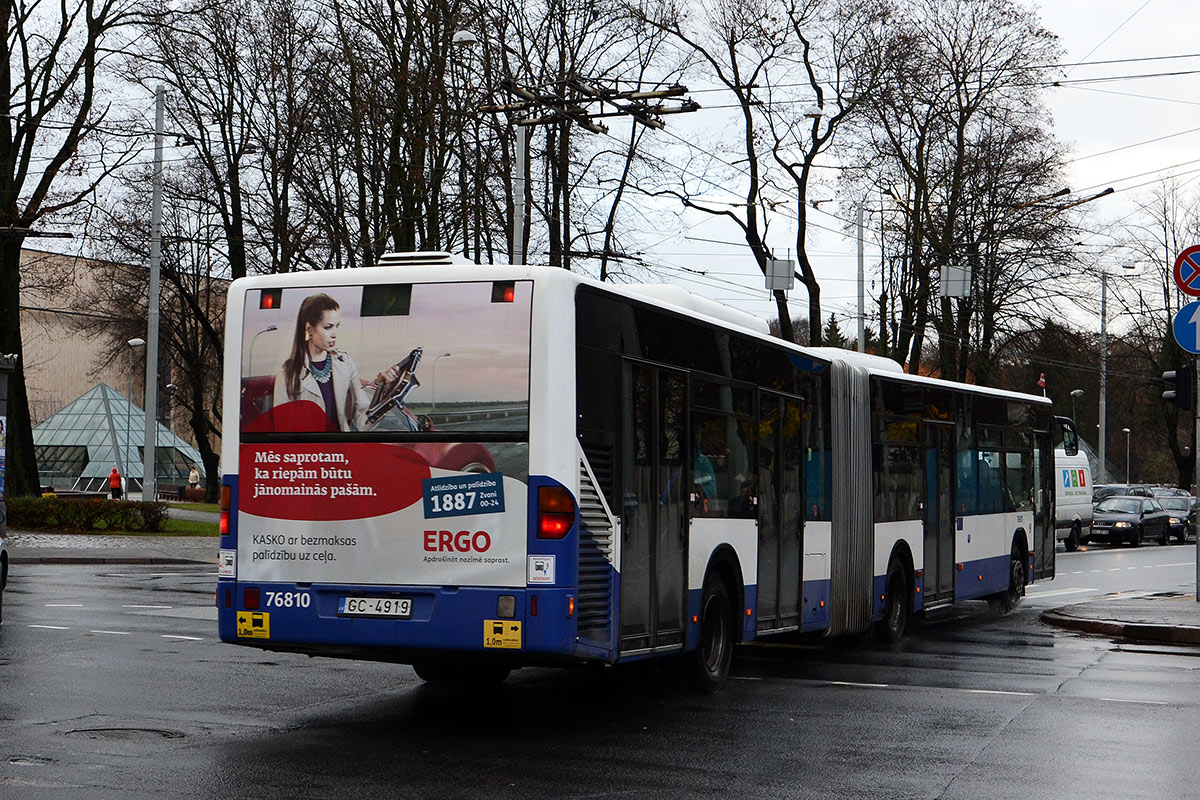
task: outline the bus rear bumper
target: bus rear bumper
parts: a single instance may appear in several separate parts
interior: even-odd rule
[[[605,647],[578,639],[574,589],[561,588],[432,587],[350,586],[237,582],[223,579],[218,586],[218,622],[221,641],[264,649],[408,663],[435,654],[452,654],[523,663],[589,660],[612,662],[613,654]],[[400,617],[347,613],[347,599],[407,601]]]

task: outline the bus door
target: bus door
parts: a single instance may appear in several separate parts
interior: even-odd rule
[[[1055,573],[1055,545],[1054,522],[1055,514],[1053,505],[1056,481],[1051,462],[1052,458],[1052,446],[1050,432],[1037,432],[1035,436],[1035,445],[1033,462],[1034,494],[1034,520],[1031,545],[1034,550],[1034,579],[1053,578]]]
[[[621,651],[682,646],[686,579],[685,519],[688,482],[686,457],[687,379],[683,372],[634,363],[625,364],[625,409],[622,439],[622,527],[620,605]]]
[[[924,601],[927,605],[954,600],[956,522],[954,498],[955,431],[953,424],[942,424],[926,421],[924,425],[925,478],[926,494],[923,511],[924,529]]]
[[[801,399],[765,392],[760,395],[759,410],[758,464],[759,480],[758,517],[758,604],[757,631],[765,631],[799,627],[800,622],[801,572],[803,545],[803,405]]]

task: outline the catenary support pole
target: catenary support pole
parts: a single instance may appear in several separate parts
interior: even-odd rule
[[[857,350],[861,353],[865,353],[865,286],[864,263],[864,206],[860,202],[857,213]]]
[[[1101,346],[1100,366],[1098,454],[1098,478],[1093,482],[1102,484],[1107,482],[1106,451],[1106,405],[1107,383],[1107,331],[1106,326],[1107,308],[1107,274],[1102,271],[1101,276],[1100,342]]]
[[[143,447],[143,465],[142,500],[153,501],[156,495],[156,470],[157,396],[159,380],[158,367],[160,270],[161,254],[162,201],[164,128],[165,104],[165,87],[161,85],[156,88],[156,115],[151,229],[151,239],[145,379],[145,423]]]
[[[527,262],[524,244],[525,232],[525,209],[526,187],[525,175],[526,167],[527,130],[525,126],[517,125],[515,132],[515,174],[513,178],[514,207],[513,228],[513,263],[523,265]]]

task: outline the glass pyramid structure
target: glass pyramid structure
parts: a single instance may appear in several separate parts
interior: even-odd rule
[[[34,444],[42,485],[66,490],[107,491],[109,474],[114,466],[125,476],[129,490],[139,491],[142,485],[145,412],[107,384],[100,383],[65,406],[34,429]],[[198,450],[158,423],[156,437],[156,477],[160,484],[184,484],[190,469],[194,466],[203,478],[204,470]]]

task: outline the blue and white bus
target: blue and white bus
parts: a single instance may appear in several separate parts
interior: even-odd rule
[[[396,254],[375,268],[252,277],[232,283],[227,310],[219,625],[223,641],[272,650],[411,663],[426,680],[498,680],[522,665],[618,664],[673,655],[685,656],[701,689],[715,692],[727,678],[734,644],[789,630],[833,637],[874,629],[885,641],[901,638],[909,615],[973,598],[1012,608],[1030,581],[1054,576],[1052,441],[1057,423],[1045,398],[907,375],[892,361],[843,351],[801,348],[771,337],[761,320],[670,286],[615,286],[550,267],[460,265],[444,254]]]

